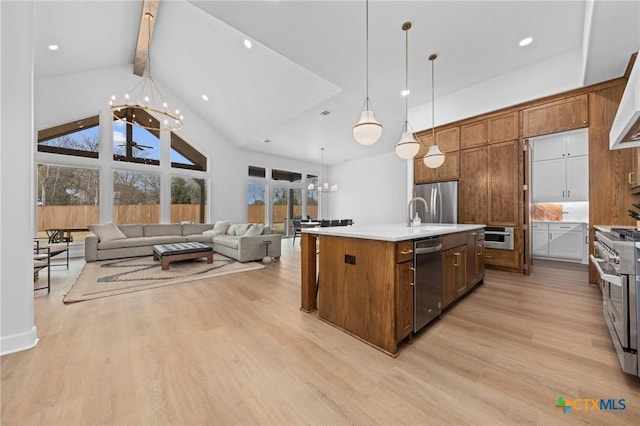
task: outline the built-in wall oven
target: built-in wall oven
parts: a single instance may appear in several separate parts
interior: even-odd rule
[[[636,268],[637,260],[636,238],[640,241],[640,232],[632,230],[619,228],[612,228],[610,232],[597,230],[595,234],[594,247],[595,254],[590,255],[591,260],[599,275],[603,299],[603,315],[611,336],[619,361],[624,372],[637,376],[639,372],[638,357],[638,288]]]
[[[487,248],[507,250],[514,250],[514,227],[495,227],[489,226],[485,228],[485,247]]]

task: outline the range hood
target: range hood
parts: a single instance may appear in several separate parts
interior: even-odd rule
[[[610,132],[610,150],[628,148],[640,146],[640,60],[636,60],[630,75],[612,126]]]

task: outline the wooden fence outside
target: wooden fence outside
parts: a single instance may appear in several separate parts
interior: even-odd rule
[[[37,206],[38,231],[55,228],[66,228],[85,227],[91,224],[100,223],[99,212],[99,205],[73,205],[69,206]],[[160,219],[160,205],[114,205],[113,210],[113,222],[119,224],[146,223],[158,223]],[[199,205],[189,204],[171,204],[171,221],[175,223],[183,221],[199,222]],[[265,216],[265,205],[248,205],[248,223],[263,223]],[[284,223],[288,215],[287,206],[274,205],[273,218],[273,223]],[[307,206],[307,214],[313,218],[317,218],[317,206]],[[294,215],[302,215],[302,206],[294,206]]]

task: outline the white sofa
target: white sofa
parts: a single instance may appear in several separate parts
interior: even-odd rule
[[[254,261],[262,259],[266,253],[265,241],[272,241],[269,245],[269,256],[279,258],[281,254],[281,235],[272,233],[271,228],[266,225],[260,235],[244,235],[251,224],[240,224],[227,226],[224,232],[214,236],[214,224],[204,224],[186,223],[179,224],[91,225],[92,233],[85,238],[85,261],[90,262],[100,260],[153,255],[153,245],[183,242],[200,242],[212,246],[215,252],[242,262]]]

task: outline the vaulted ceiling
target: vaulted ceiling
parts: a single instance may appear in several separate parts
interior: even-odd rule
[[[230,141],[240,148],[319,162],[321,147],[325,147],[326,164],[392,151],[399,137],[404,115],[404,99],[399,95],[404,86],[405,35],[400,26],[407,20],[414,24],[409,33],[409,106],[426,103],[430,96],[429,54],[437,51],[437,96],[443,96],[578,48],[582,53],[581,81],[586,85],[622,76],[631,54],[640,47],[640,4],[633,1],[369,1],[369,92],[379,121],[385,125],[382,139],[373,146],[363,147],[354,142],[350,130],[357,119],[365,94],[365,1],[203,1],[161,0],[154,26],[150,55],[154,77]],[[142,1],[37,1],[35,9],[35,79],[131,64],[132,72]],[[518,47],[518,40],[531,35],[535,41],[525,48]],[[46,48],[53,42],[61,47],[54,53]],[[253,42],[250,50],[244,46],[245,38]]]

